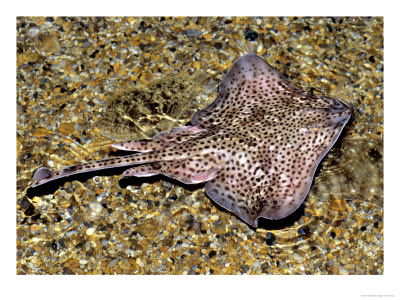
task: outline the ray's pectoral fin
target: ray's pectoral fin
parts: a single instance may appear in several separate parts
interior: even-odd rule
[[[125,171],[123,175],[127,176],[146,177],[161,174],[180,181],[187,184],[195,184],[204,182],[214,179],[223,166],[216,163],[208,166],[202,164],[202,160],[199,158],[197,159],[189,159],[181,161],[161,161],[134,167]]]
[[[148,152],[165,148],[169,146],[173,146],[184,142],[191,139],[196,136],[202,133],[208,131],[198,126],[185,126],[181,127],[175,127],[170,130],[162,132],[156,135],[150,140],[136,140],[118,143],[111,145],[115,148],[120,150],[129,151]]]
[[[229,175],[225,170],[221,170],[216,177],[206,183],[206,192],[212,199],[220,205],[238,216],[247,223],[254,227],[258,227],[258,219],[263,218],[273,220],[284,218],[293,213],[301,204],[304,200],[308,192],[312,180],[312,176],[304,176],[304,180],[299,181],[291,184],[289,176],[272,176],[269,180],[262,182],[262,180],[254,182],[233,180],[228,180]],[[241,171],[245,173],[246,169]]]
[[[212,199],[218,204],[224,208],[234,213],[248,224],[254,227],[257,227],[257,215],[256,210],[249,206],[248,199],[245,198],[244,193],[242,196],[243,191],[235,190],[235,186],[228,186],[218,175],[214,179],[207,182],[205,186],[208,196]]]

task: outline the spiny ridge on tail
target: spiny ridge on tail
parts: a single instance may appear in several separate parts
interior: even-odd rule
[[[137,151],[142,153],[147,152],[158,150],[168,147],[175,146],[207,132],[207,130],[202,128],[198,126],[184,126],[182,127],[175,127],[170,130],[162,132],[156,135],[152,139],[146,140],[137,140],[129,141],[113,144],[112,146],[117,149],[127,151]]]

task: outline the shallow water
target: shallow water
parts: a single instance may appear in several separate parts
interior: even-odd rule
[[[383,269],[383,49],[382,18],[185,18],[181,19],[139,18],[17,18],[17,274],[305,274],[383,274]],[[356,116],[340,140],[321,163],[309,195],[298,211],[288,218],[274,222],[266,220],[258,230],[252,229],[232,214],[215,205],[205,194],[202,186],[188,187],[162,177],[142,179],[121,179],[122,170],[112,170],[79,176],[35,190],[29,189],[34,171],[42,165],[55,169],[81,162],[100,159],[113,154],[110,150],[111,139],[102,136],[95,124],[103,114],[107,103],[117,91],[175,74],[192,74],[199,70],[206,72],[213,81],[219,82],[232,64],[244,51],[255,51],[291,79],[296,86],[342,100],[353,107]],[[216,90],[198,94],[192,105],[192,111],[203,107],[215,98]],[[253,30],[258,36],[248,33],[244,28]]]

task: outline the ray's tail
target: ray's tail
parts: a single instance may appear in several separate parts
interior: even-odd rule
[[[138,153],[136,154],[130,155],[122,157],[112,158],[102,160],[68,167],[57,171],[52,171],[44,167],[39,168],[34,174],[33,179],[37,181],[32,184],[33,188],[34,187],[44,184],[50,181],[77,174],[116,167],[120,167],[139,164],[152,162],[157,161],[155,153],[150,154],[146,153]]]
[[[163,161],[182,160],[187,159],[188,155],[176,150],[177,146],[193,138],[202,134],[206,131],[198,126],[184,126],[160,133],[151,140],[130,141],[112,145],[113,147],[121,150],[142,152],[121,157],[113,158],[72,166],[56,171],[52,171],[44,167],[39,168],[34,174],[33,179],[36,180],[31,187],[35,187],[57,179],[77,174],[111,168],[150,163]]]

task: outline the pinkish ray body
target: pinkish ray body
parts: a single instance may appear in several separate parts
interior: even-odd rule
[[[248,54],[237,60],[220,85],[218,97],[206,108],[195,113],[192,118],[193,126],[175,128],[157,135],[151,140],[131,141],[112,145],[117,149],[141,152],[136,154],[79,165],[54,172],[42,167],[35,174],[33,187],[61,177],[95,170],[120,166],[136,165],[124,172],[124,176],[151,176],[157,174],[162,174],[188,184],[206,182],[206,192],[216,202],[237,215],[248,224],[257,227],[259,218],[276,219],[284,218],[296,210],[304,200],[310,188],[316,167],[335,142],[351,115],[351,110],[338,101],[327,97],[308,94],[292,85],[284,76],[255,54]]]

